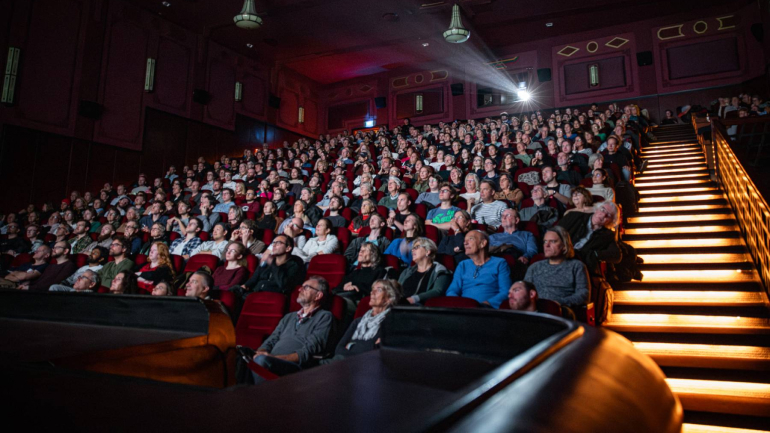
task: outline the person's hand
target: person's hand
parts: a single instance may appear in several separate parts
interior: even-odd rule
[[[240,230],[238,229],[234,229],[231,235],[231,241],[235,241],[239,239],[240,235]]]
[[[263,350],[257,350],[254,355],[253,359],[256,359],[258,356],[263,355],[269,355],[269,353],[267,351]]]
[[[529,259],[525,256],[520,256],[522,257],[519,257],[518,261],[526,265],[527,264],[529,263]]]
[[[416,302],[416,300],[412,297],[408,297],[407,300],[410,304],[415,304]]]
[[[18,286],[17,285],[17,289],[22,290],[29,290],[29,287],[28,283],[25,283]]]

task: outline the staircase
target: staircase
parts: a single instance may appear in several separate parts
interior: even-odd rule
[[[731,208],[719,186],[710,179],[704,155],[689,124],[655,128],[656,140],[643,150],[643,157],[649,160],[645,172],[637,176],[636,185],[641,195],[639,214],[627,219],[624,240],[636,248],[643,261],[643,280],[626,283],[616,291],[613,315],[604,326],[625,336],[641,351],[656,361],[666,375],[669,385],[683,405],[685,422],[683,432],[752,432],[770,430],[770,316],[765,292],[743,241]]]

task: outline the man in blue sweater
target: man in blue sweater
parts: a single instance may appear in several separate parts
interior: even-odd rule
[[[493,254],[504,253],[509,250],[514,250],[518,260],[522,263],[526,265],[538,251],[537,245],[533,234],[527,231],[521,231],[516,229],[520,221],[519,212],[515,209],[506,209],[501,216],[503,232],[492,234],[490,240],[491,251]]]
[[[453,280],[447,291],[447,296],[460,296],[474,299],[482,304],[496,308],[507,298],[511,283],[509,266],[504,259],[490,256],[489,249],[489,235],[480,231],[474,230],[466,234],[464,242],[465,254],[470,258],[459,263],[455,271]]]

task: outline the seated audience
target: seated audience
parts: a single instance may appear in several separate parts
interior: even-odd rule
[[[155,242],[151,247],[147,257],[148,261],[136,274],[138,287],[147,291],[151,292],[155,284],[164,280],[173,280],[175,273],[169,252],[169,248],[166,244],[159,242]]]
[[[39,291],[48,291],[51,286],[60,283],[74,273],[77,269],[75,264],[69,260],[70,245],[65,241],[60,241],[55,244],[51,251],[50,258],[56,261],[48,265],[38,278],[21,282],[17,288],[22,290]]]
[[[531,265],[527,270],[524,280],[534,284],[542,298],[551,300],[573,309],[587,304],[590,289],[587,269],[583,262],[574,258],[573,246],[568,232],[563,227],[557,226],[550,229],[545,233],[543,242],[545,259]]]
[[[451,227],[451,223],[456,212],[462,210],[452,204],[456,197],[456,193],[454,188],[450,184],[445,182],[441,186],[439,192],[440,203],[439,207],[433,209],[428,212],[425,223],[427,225],[432,225],[441,230],[449,230]]]
[[[501,225],[501,216],[503,212],[508,206],[503,202],[495,199],[495,194],[496,186],[494,182],[490,180],[485,180],[481,182],[480,191],[480,199],[478,203],[472,207],[470,212],[471,218],[496,230]]]
[[[112,280],[116,277],[118,273],[125,271],[134,276],[130,271],[134,268],[134,262],[128,258],[128,253],[130,247],[128,241],[124,238],[115,238],[111,244],[109,250],[109,255],[113,257],[113,261],[108,261],[99,272],[100,278],[104,287],[109,287],[112,291]]]
[[[185,285],[185,296],[188,297],[197,298],[206,300],[211,299],[209,294],[212,289],[214,284],[212,276],[207,272],[199,270],[192,274]]]
[[[572,212],[594,213],[594,211],[592,194],[585,188],[580,185],[572,190],[572,196],[571,194],[573,208],[567,210],[565,214]]]
[[[237,229],[233,230],[231,237],[231,241],[237,241],[247,248],[245,255],[251,254],[256,255],[261,254],[266,248],[265,244],[260,240],[256,239],[256,223],[251,220],[243,220]]]
[[[5,226],[7,235],[5,239],[0,240],[0,252],[7,254],[14,255],[29,252],[30,245],[23,236],[19,235],[20,229],[19,223],[12,221]]]
[[[273,332],[256,351],[254,362],[262,367],[279,376],[291,374],[313,365],[315,356],[324,353],[332,328],[334,319],[331,313],[320,308],[324,298],[329,295],[328,282],[322,277],[312,276],[302,284],[297,301],[302,307],[299,312],[290,312],[285,315]],[[262,378],[256,375],[254,378],[256,383],[262,382]]]
[[[99,288],[101,281],[97,272],[90,270],[86,270],[77,277],[72,285],[57,284],[53,285],[49,288],[49,291],[54,292],[73,292],[88,293],[95,292]]]
[[[375,211],[376,213],[376,204],[371,200],[367,199],[362,201],[359,214],[355,217],[347,228],[353,235],[358,235],[362,228],[368,227],[368,220]]]
[[[158,222],[152,224],[151,228],[149,231],[150,235],[148,241],[144,243],[139,253],[145,255],[149,254],[149,251],[153,244],[157,242],[160,242],[168,245],[168,241],[165,230],[165,224]]]
[[[389,254],[397,257],[401,263],[402,267],[407,266],[412,262],[412,245],[413,241],[424,233],[423,225],[419,217],[414,214],[410,214],[406,219],[403,224],[404,229],[403,233],[404,237],[393,240],[385,251],[385,254]]]
[[[247,281],[238,287],[244,292],[248,293],[265,291],[281,293],[288,296],[291,292],[304,278],[306,271],[305,265],[302,259],[292,254],[294,243],[291,237],[281,234],[276,237],[271,245],[272,249],[268,249],[262,256],[261,263]]]
[[[75,271],[72,275],[63,281],[61,285],[72,287],[79,277],[87,271],[98,272],[108,260],[109,254],[109,248],[97,247],[91,251],[91,252],[88,256],[87,263],[83,266]]]
[[[465,235],[465,253],[470,258],[459,263],[455,271],[452,282],[446,292],[446,296],[460,296],[474,299],[482,304],[496,308],[506,299],[510,284],[510,270],[507,263],[504,259],[490,256],[489,251],[489,235],[478,230],[474,230]]]
[[[125,270],[117,273],[110,281],[109,292],[111,294],[137,294],[137,288],[136,275],[128,270]]]
[[[167,281],[159,281],[154,287],[151,293],[152,296],[175,296],[175,292],[171,283]]]
[[[519,206],[524,197],[523,193],[514,182],[512,177],[510,174],[504,173],[499,177],[499,185],[500,189],[494,196],[495,200],[505,200],[511,203],[517,207]]]
[[[450,229],[454,233],[443,236],[437,248],[439,254],[453,256],[456,264],[468,258],[465,254],[464,241],[466,234],[470,231],[471,225],[471,217],[465,210],[459,210],[454,213],[454,217],[450,225]]]
[[[528,264],[532,257],[538,253],[538,249],[534,235],[528,231],[518,230],[518,224],[520,223],[519,212],[514,209],[507,209],[503,212],[502,219],[502,224],[503,232],[497,233],[490,235],[490,252],[493,254],[513,254],[522,264]]]
[[[366,243],[372,243],[377,247],[381,254],[384,254],[391,242],[385,235],[386,226],[384,217],[375,213],[368,219],[368,225],[371,231],[365,236],[359,236],[350,243],[344,254],[349,264],[354,267],[358,264],[357,259],[361,247]]]
[[[427,238],[422,237],[415,240],[412,247],[412,257],[415,264],[402,272],[399,278],[399,282],[403,290],[403,295],[410,304],[421,304],[431,298],[444,295],[452,280],[452,274],[442,264],[435,262],[437,247],[433,241]]]
[[[110,224],[106,224],[101,227],[100,232],[95,241],[91,242],[87,248],[81,252],[85,254],[89,254],[94,248],[98,247],[109,248],[115,234],[115,228]]]
[[[327,218],[321,218],[316,226],[315,236],[309,239],[302,247],[297,249],[298,255],[305,263],[309,263],[311,259],[317,255],[326,254],[332,254],[338,251],[339,247],[339,242],[336,236],[331,234],[332,224]]]
[[[532,187],[531,195],[533,202],[533,206],[527,207],[521,209],[519,215],[522,221],[532,221],[536,223],[541,227],[551,227],[558,219],[558,211],[546,202],[547,193],[544,186],[540,185],[536,185]]]
[[[11,268],[9,273],[4,276],[4,278],[0,278],[0,288],[16,288],[20,285],[28,286],[42,275],[48,266],[51,256],[53,250],[46,245],[42,245],[32,256],[32,262],[26,263],[14,268]]]
[[[575,256],[585,263],[591,273],[595,275],[599,274],[600,261],[606,261],[612,263],[619,263],[622,254],[616,241],[616,234],[614,230],[618,223],[618,208],[613,202],[603,202],[594,206],[595,210],[593,213],[573,212],[566,215],[560,220],[558,225],[566,229],[574,243]]]
[[[592,195],[602,197],[606,200],[614,202],[614,190],[610,187],[607,172],[603,169],[599,168],[594,170],[592,179],[593,183],[592,187],[585,189]]]
[[[323,365],[378,348],[381,334],[381,326],[391,307],[397,304],[402,296],[399,284],[393,280],[381,279],[372,283],[371,297],[369,302],[370,310],[361,317],[352,322],[336,347],[333,357],[322,361]]]
[[[224,259],[225,251],[228,242],[226,238],[227,230],[225,224],[220,222],[215,225],[211,234],[211,240],[202,243],[192,251],[191,256],[198,254],[210,254],[215,256],[222,260]]]
[[[214,280],[213,286],[213,290],[229,290],[231,287],[243,284],[249,276],[249,272],[247,266],[246,256],[248,252],[247,248],[241,243],[236,241],[231,241],[227,246],[225,252],[225,264],[216,268],[212,276]]]

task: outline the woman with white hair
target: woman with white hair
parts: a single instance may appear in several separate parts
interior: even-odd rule
[[[402,272],[399,281],[403,289],[404,298],[411,304],[422,304],[428,299],[439,296],[443,296],[452,281],[452,273],[441,264],[436,262],[437,246],[433,241],[427,238],[419,237],[412,245],[412,258],[415,264]]]
[[[373,282],[369,304],[371,308],[365,315],[353,321],[337,346],[334,357],[323,361],[322,364],[326,364],[375,349],[379,343],[383,323],[392,306],[397,304],[401,297],[401,288],[399,283],[393,280],[382,279]]]

